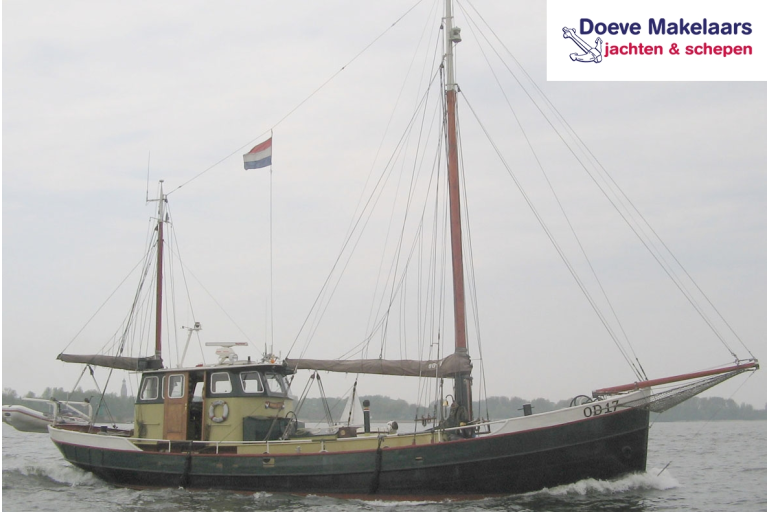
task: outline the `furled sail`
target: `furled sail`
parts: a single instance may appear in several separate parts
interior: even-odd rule
[[[84,364],[133,371],[141,371],[151,369],[158,369],[163,368],[162,359],[152,358],[149,357],[139,358],[119,356],[99,355],[85,355],[65,354],[63,353],[58,355],[57,359],[66,362]]]
[[[451,377],[457,374],[466,374],[471,372],[472,365],[468,356],[454,353],[440,360],[419,361],[415,360],[395,360],[373,359],[347,360],[290,359],[285,359],[285,364],[290,368],[297,370],[303,369],[347,373],[377,374],[382,375],[426,377]]]

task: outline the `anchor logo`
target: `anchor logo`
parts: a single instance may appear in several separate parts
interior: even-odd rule
[[[570,57],[572,61],[585,62],[591,62],[600,63],[602,60],[602,40],[599,36],[595,41],[595,47],[591,47],[577,35],[575,29],[563,28],[563,38],[569,38],[584,52],[583,54],[571,53]]]

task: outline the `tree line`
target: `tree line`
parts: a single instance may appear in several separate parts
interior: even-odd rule
[[[653,421],[759,420],[767,420],[766,408],[756,409],[750,404],[737,404],[734,400],[715,397],[693,397],[661,414],[653,414]],[[134,396],[121,397],[113,393],[107,393],[102,401],[99,391],[77,389],[70,393],[62,388],[47,388],[39,397],[30,391],[24,397],[64,400],[79,401],[89,400],[96,414],[96,422],[129,423],[133,421],[134,409]],[[486,400],[473,402],[474,416],[492,420],[524,416],[523,406],[530,403],[533,414],[546,412],[569,406],[570,400],[555,402],[540,398],[529,401],[518,397],[491,397]],[[385,423],[393,420],[401,422],[417,421],[441,415],[435,403],[425,406],[418,406],[401,400],[378,395],[360,397],[361,401],[366,400],[370,402],[371,422],[376,423]],[[322,398],[306,398],[298,413],[299,419],[306,422],[322,422],[327,418],[326,409]],[[25,401],[13,389],[3,388],[2,405],[20,405],[47,412],[47,406],[41,403]],[[328,398],[326,402],[333,421],[340,422],[346,399]]]

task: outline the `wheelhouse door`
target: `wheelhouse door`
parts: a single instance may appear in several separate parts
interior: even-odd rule
[[[189,391],[189,377],[187,373],[174,373],[168,374],[164,382],[164,424],[163,435],[164,439],[173,440],[186,440],[187,436]]]

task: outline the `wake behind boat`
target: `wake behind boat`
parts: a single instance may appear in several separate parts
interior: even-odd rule
[[[444,50],[428,85],[439,90],[434,116],[436,120],[434,170],[423,188],[437,200],[424,202],[413,241],[400,240],[393,268],[403,272],[387,281],[388,295],[367,343],[375,333],[384,336],[395,297],[405,294],[406,270],[419,248],[441,238],[421,235],[428,225],[445,234],[447,251],[430,253],[431,260],[451,263],[431,266],[429,277],[422,277],[434,290],[441,290],[443,268],[451,290],[450,313],[443,316],[440,294],[419,294],[439,319],[452,319],[453,353],[425,350],[427,358],[395,359],[368,357],[368,343],[356,358],[318,359],[305,356],[280,358],[266,350],[260,358],[243,357],[236,344],[216,342],[218,363],[184,367],[189,339],[177,366],[164,363],[163,320],[164,275],[168,198],[161,181],[158,191],[156,224],[146,263],[155,262],[156,271],[144,270],[140,290],[151,281],[154,300],[154,345],[146,356],[125,355],[133,331],[127,326],[112,354],[59,354],[60,361],[137,372],[140,378],[132,432],[113,432],[99,427],[51,426],[49,435],[68,462],[119,485],[156,486],[329,494],[414,495],[478,495],[525,492],[591,478],[607,479],[646,469],[649,417],[738,374],[758,370],[756,359],[733,357],[732,365],[650,380],[635,357],[625,356],[637,379],[631,384],[597,389],[588,396],[575,393],[569,407],[536,415],[528,408],[523,417],[492,419],[475,408],[475,361],[470,356],[469,304],[473,302],[468,238],[457,111],[460,90],[455,75],[454,48],[461,40],[461,31],[453,25],[453,5],[447,0],[440,24]],[[362,427],[354,410],[355,394],[339,425],[322,431],[307,428],[300,415],[304,392],[297,398],[292,387],[296,373],[310,370],[318,384],[320,372],[411,378],[432,390],[430,427],[402,433],[394,426],[374,432],[363,410]],[[259,168],[271,164],[271,138],[253,148],[244,158],[246,168]],[[426,341],[423,347],[440,347],[442,331],[419,325]],[[426,118],[427,93],[420,102],[418,114]],[[427,217],[427,205],[434,205],[434,217]],[[141,316],[132,308],[129,319]]]

